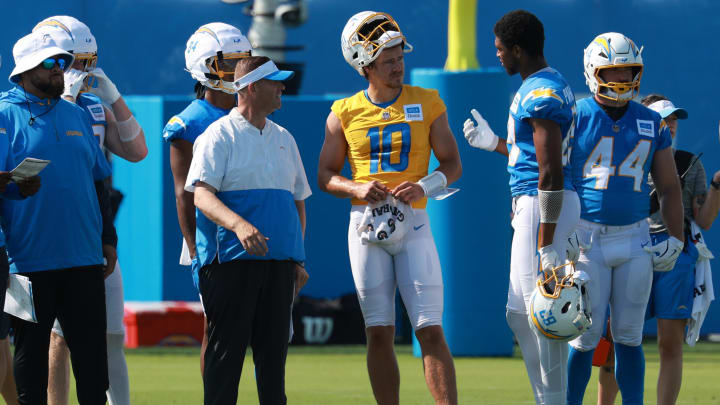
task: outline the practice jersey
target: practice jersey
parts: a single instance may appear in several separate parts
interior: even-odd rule
[[[203,99],[195,99],[184,110],[170,119],[163,130],[163,138],[169,142],[178,139],[183,139],[193,144],[199,135],[203,133],[211,123],[228,114],[231,110],[226,110],[215,106]]]
[[[547,67],[526,78],[516,93],[510,108],[507,129],[507,145],[509,153],[508,162],[508,171],[510,175],[510,187],[512,196],[525,195],[537,195],[539,172],[533,136],[534,131],[527,119],[542,119],[554,121],[559,125],[562,135],[564,188],[572,190],[571,174],[568,160],[569,144],[572,137],[575,102],[574,94],[562,75],[552,68]]]
[[[382,104],[373,104],[364,90],[350,97],[335,101],[331,109],[340,121],[348,146],[348,157],[354,181],[364,183],[377,180],[391,189],[405,181],[416,182],[427,175],[431,148],[429,136],[432,123],[447,110],[437,91],[403,84],[401,92],[395,100]],[[414,208],[425,208],[428,199],[424,198],[412,204]],[[352,205],[365,205],[365,201],[353,199]]]
[[[81,93],[76,100],[77,104],[86,112],[91,123],[94,135],[98,137],[99,145],[104,146],[107,122],[104,108],[100,98],[91,93]]]
[[[632,224],[648,217],[650,208],[648,177],[655,151],[671,147],[671,137],[669,129],[659,114],[638,103],[631,101],[624,115],[617,121],[612,120],[592,96],[577,102],[576,128],[571,157],[573,181],[581,202],[581,218],[588,221],[615,226]]]

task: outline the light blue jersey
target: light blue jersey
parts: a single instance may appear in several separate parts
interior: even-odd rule
[[[196,99],[191,102],[184,110],[170,119],[163,130],[163,138],[169,142],[178,139],[183,139],[193,144],[199,135],[203,133],[211,123],[228,114],[230,110],[221,109],[204,100]]]
[[[76,104],[81,107],[82,107],[87,115],[92,127],[94,135],[98,137],[99,145],[104,147],[105,136],[107,124],[105,110],[101,101],[97,96],[91,93],[82,93],[77,97]]]
[[[542,119],[554,121],[560,126],[563,139],[563,169],[565,189],[573,190],[567,153],[569,142],[572,137],[575,102],[574,94],[562,75],[551,67],[547,67],[526,78],[517,92],[510,108],[507,143],[509,153],[508,164],[508,171],[510,175],[510,186],[512,196],[525,195],[537,195],[538,181],[538,166],[533,138],[533,129],[527,119]]]
[[[581,218],[592,222],[616,226],[632,224],[648,217],[650,208],[648,176],[655,152],[671,146],[671,137],[669,129],[659,114],[638,103],[630,101],[626,113],[617,121],[612,120],[592,96],[577,102],[577,108],[575,137],[572,148],[571,159],[573,182],[581,201]]]

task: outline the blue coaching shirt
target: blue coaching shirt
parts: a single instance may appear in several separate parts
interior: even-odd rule
[[[194,144],[195,140],[206,130],[208,126],[220,118],[228,114],[230,110],[222,109],[211,104],[203,99],[195,99],[184,110],[170,119],[163,130],[163,138],[168,142],[177,139],[182,139]]]
[[[2,207],[3,227],[6,233],[11,272],[16,273],[58,269],[103,264],[101,235],[102,223],[94,182],[110,176],[110,168],[94,138],[90,122],[81,107],[62,99],[50,101],[39,99],[17,86],[0,96],[0,127],[6,132],[10,145],[9,160],[17,164],[27,157],[51,160],[49,166],[39,174],[42,184],[39,191],[35,196],[22,200],[5,200]],[[28,108],[32,109],[33,125],[29,125],[30,115]]]
[[[563,139],[563,169],[565,189],[573,190],[570,169],[567,160],[568,145],[572,137],[575,100],[572,90],[561,74],[553,68],[546,67],[526,78],[517,92],[510,108],[507,143],[509,153],[508,162],[508,171],[510,175],[510,186],[512,196],[525,195],[537,195],[538,181],[538,166],[533,138],[533,129],[527,119],[544,119],[556,122],[560,127]]]
[[[268,252],[266,256],[253,256],[247,253],[233,231],[211,223],[197,221],[196,242],[200,267],[210,264],[217,255],[219,263],[237,259],[248,260],[305,260],[303,236],[295,201],[306,199],[311,193],[297,146],[293,137],[288,131],[268,119],[262,131],[251,124],[234,108],[230,114],[213,123],[197,140],[194,147],[193,159],[187,178],[185,189],[194,193],[196,182],[201,181],[210,185],[217,190],[216,196],[229,208],[254,226],[267,238]]]
[[[617,122],[612,120],[592,96],[578,101],[577,106],[575,137],[571,155],[571,162],[574,184],[581,202],[581,219],[612,226],[628,225],[649,217],[650,201],[648,195],[650,190],[647,180],[655,152],[671,146],[671,137],[669,129],[658,113],[638,103],[630,101],[626,112]]]

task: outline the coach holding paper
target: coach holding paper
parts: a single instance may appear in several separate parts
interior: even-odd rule
[[[187,178],[186,190],[195,193],[195,206],[213,222],[197,217],[196,247],[200,265],[199,286],[208,323],[208,346],[205,356],[204,383],[205,405],[236,403],[239,382],[246,348],[251,345],[253,353],[260,405],[286,405],[284,373],[289,337],[291,307],[294,296],[307,280],[304,264],[305,199],[311,194],[297,146],[293,137],[288,131],[266,117],[280,107],[284,80],[291,78],[294,72],[280,71],[268,57],[248,57],[237,62],[234,85],[238,92],[238,104],[230,113],[210,125],[194,144],[193,158]]]
[[[52,161],[40,174],[43,185],[34,197],[22,201],[4,200],[2,208],[3,228],[5,232],[11,272],[27,276],[32,283],[37,324],[13,318],[15,337],[14,365],[19,404],[45,404],[48,374],[48,350],[51,328],[56,317],[61,323],[71,354],[79,404],[84,405],[105,404],[108,382],[105,332],[106,328],[103,271],[103,244],[114,245],[109,248],[114,252],[115,235],[102,235],[102,220],[95,182],[110,175],[110,169],[98,145],[89,122],[81,108],[61,98],[64,88],[63,72],[72,65],[73,55],[57,47],[49,36],[35,33],[21,38],[13,48],[15,67],[10,76],[10,82],[15,86],[0,96],[0,136],[7,136],[10,144],[9,159],[16,163],[29,156]]]

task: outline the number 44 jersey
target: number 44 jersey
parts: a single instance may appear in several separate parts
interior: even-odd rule
[[[427,175],[431,147],[429,137],[431,124],[447,110],[437,91],[403,84],[401,92],[395,100],[382,104],[376,104],[370,101],[366,91],[361,91],[350,97],[335,101],[331,109],[339,119],[348,145],[348,157],[354,181],[364,183],[376,180],[384,184],[391,189],[405,181],[415,182]],[[424,197],[412,204],[414,208],[425,208],[427,201]],[[353,199],[352,205],[363,205],[364,201]]]
[[[581,201],[581,218],[588,221],[615,226],[632,224],[648,217],[650,202],[647,180],[655,151],[671,147],[671,138],[669,129],[659,114],[638,103],[630,101],[626,113],[617,121],[612,120],[593,97],[578,100],[577,107],[575,137],[571,155],[571,162],[574,184]]]

